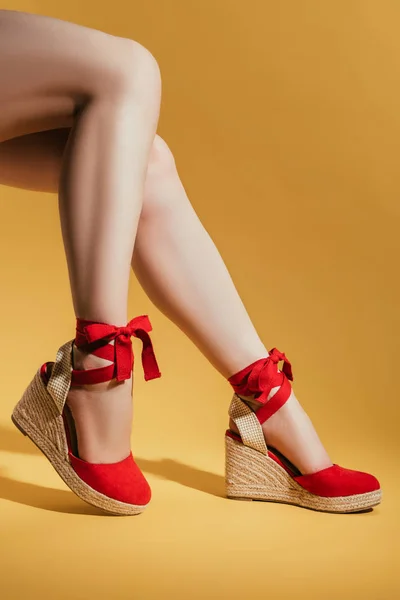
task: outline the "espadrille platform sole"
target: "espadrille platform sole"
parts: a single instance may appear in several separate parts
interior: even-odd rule
[[[331,497],[324,497],[312,494],[303,488],[273,459],[225,435],[226,465],[226,496],[231,499],[268,501],[291,504],[324,512],[345,513],[356,512],[372,508],[381,502],[382,494],[381,489],[365,493],[347,496]]]
[[[63,417],[57,411],[53,401],[44,384],[39,369],[18,403],[15,407],[12,414],[12,420],[15,426],[35,444],[48,459],[58,474],[69,488],[80,498],[86,502],[109,513],[117,515],[133,515],[141,513],[147,505],[140,506],[127,504],[105,496],[89,486],[77,475],[70,463],[67,441],[65,433]]]
[[[345,468],[335,464],[314,473],[304,474],[275,448],[268,448],[264,436],[262,424],[281,408],[290,397],[292,389],[289,380],[294,380],[291,365],[283,352],[273,348],[267,357],[258,360],[229,378],[234,391],[229,410],[231,420],[230,427],[225,434],[226,462],[226,494],[229,498],[280,502],[326,512],[343,513],[357,512],[374,507],[381,502],[382,494],[379,481],[369,473]],[[284,362],[282,371],[278,370],[277,365],[280,360]]]
[[[79,456],[78,441],[74,418],[66,401],[70,387],[109,381],[115,377],[118,382],[130,379],[134,360],[131,336],[139,337],[143,341],[142,360],[146,380],[161,376],[148,333],[152,328],[146,314],[133,319],[125,326],[119,327],[104,323],[77,318],[77,337],[63,344],[58,350],[55,361],[47,361],[38,369],[12,413],[12,421],[23,434],[29,437],[48,459],[56,471],[70,489],[84,501],[113,515],[134,515],[142,513],[151,500],[151,488],[135,461],[131,452],[126,458],[114,463],[89,463]],[[90,369],[75,369],[73,365],[73,344],[89,352],[113,362],[108,366]]]

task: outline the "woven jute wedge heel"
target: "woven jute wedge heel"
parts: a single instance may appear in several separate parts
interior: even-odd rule
[[[287,401],[291,392],[291,386],[288,379],[293,379],[291,366],[285,355],[274,347],[267,358],[259,360],[229,379],[235,389],[245,391],[248,396],[244,397],[236,391],[233,395],[229,410],[229,414],[240,434],[228,429],[225,434],[225,480],[227,497],[234,499],[271,501],[291,504],[320,511],[339,513],[356,512],[371,508],[381,502],[382,494],[378,480],[370,474],[341,467],[337,464],[312,474],[301,474],[299,470],[275,449],[267,447],[261,425]],[[249,395],[250,390],[257,390],[256,397],[249,402]],[[282,372],[278,370],[277,363],[281,360],[285,361]],[[278,391],[271,395],[271,389],[276,386],[281,386]]]
[[[133,458],[132,453],[120,462],[108,464],[93,464],[83,460],[77,454],[76,435],[73,418],[66,401],[71,385],[107,381],[115,376],[120,381],[129,378],[133,368],[133,352],[130,336],[140,337],[143,342],[142,361],[146,380],[161,377],[148,333],[152,328],[146,314],[131,320],[126,327],[118,327],[104,323],[98,323],[77,319],[78,325],[82,325],[80,332],[88,342],[98,346],[92,353],[114,361],[109,366],[87,370],[74,370],[72,351],[77,339],[67,341],[58,349],[55,360],[46,362],[39,367],[13,411],[11,420],[23,434],[29,437],[43,453],[69,488],[84,501],[114,515],[133,515],[141,513],[149,503],[151,495],[150,487]]]

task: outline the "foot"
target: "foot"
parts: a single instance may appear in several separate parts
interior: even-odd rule
[[[121,382],[114,379],[106,382],[70,387],[66,402],[72,413],[75,423],[78,442],[79,458],[92,463],[115,463],[125,458],[130,454],[131,448],[130,441],[132,426],[133,409],[132,404],[132,392],[133,374],[131,378]],[[73,351],[74,369],[86,369],[97,368],[109,365],[111,361],[83,352],[73,344]],[[110,343],[114,344],[114,340]]]
[[[291,395],[284,405],[267,420],[262,425],[266,445],[277,450],[304,474],[310,474],[331,466],[332,462],[320,440],[311,420],[298,401],[292,389]],[[231,418],[229,426],[232,431],[239,433],[237,428]],[[272,388],[269,399],[278,391],[279,387]]]

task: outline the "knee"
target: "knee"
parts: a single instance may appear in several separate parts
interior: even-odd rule
[[[161,78],[160,69],[157,61],[151,52],[139,43],[133,40],[124,38],[126,49],[121,74],[121,86],[128,91],[134,90],[136,93],[140,90],[154,94],[160,94],[161,90]]]
[[[157,134],[154,139],[150,154],[145,184],[143,206],[141,215],[141,219],[146,220],[151,220],[156,216],[158,219],[162,214],[162,218],[176,210],[182,210],[184,204],[190,204],[179,177],[173,153],[164,139]]]
[[[113,41],[112,54],[108,56],[105,66],[103,62],[102,76],[100,84],[101,88],[100,92],[102,95],[121,96],[132,95],[138,100],[149,104],[153,100],[159,104],[161,93],[161,78],[160,69],[157,61],[150,51],[135,40],[114,36]]]
[[[148,172],[148,177],[159,177],[166,174],[167,175],[176,172],[176,165],[174,156],[166,141],[160,136],[156,134],[152,145],[149,159]]]

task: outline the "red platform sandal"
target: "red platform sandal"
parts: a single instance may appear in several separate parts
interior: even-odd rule
[[[378,480],[370,474],[344,468],[336,464],[312,474],[301,474],[299,470],[274,448],[267,449],[261,424],[269,418],[288,400],[292,389],[289,380],[293,380],[291,365],[284,354],[273,348],[268,357],[256,361],[228,379],[235,391],[230,405],[229,414],[239,430],[240,435],[228,429],[225,434],[226,452],[226,493],[229,498],[271,501],[293,504],[315,510],[339,513],[356,512],[370,508],[380,503],[382,494]],[[253,395],[257,407],[254,411],[246,401]],[[279,390],[268,400],[271,388],[281,386]],[[282,372],[278,370],[277,363],[284,360]],[[243,399],[240,395],[248,397]]]
[[[142,512],[150,501],[151,491],[148,483],[135,461],[131,452],[124,460],[110,464],[93,464],[79,458],[76,432],[72,414],[66,402],[67,395],[71,386],[109,381],[115,377],[119,381],[131,378],[134,360],[131,336],[139,337],[143,343],[142,358],[145,380],[161,377],[148,332],[153,329],[146,314],[133,319],[123,328],[105,323],[89,321],[77,318],[76,338],[65,343],[59,349],[54,362],[47,361],[38,369],[12,414],[12,421],[23,434],[28,436],[45,455],[69,488],[84,501],[110,513],[118,515],[134,515]],[[84,370],[73,369],[73,343],[78,347],[84,347],[93,354],[114,362],[107,366]]]

